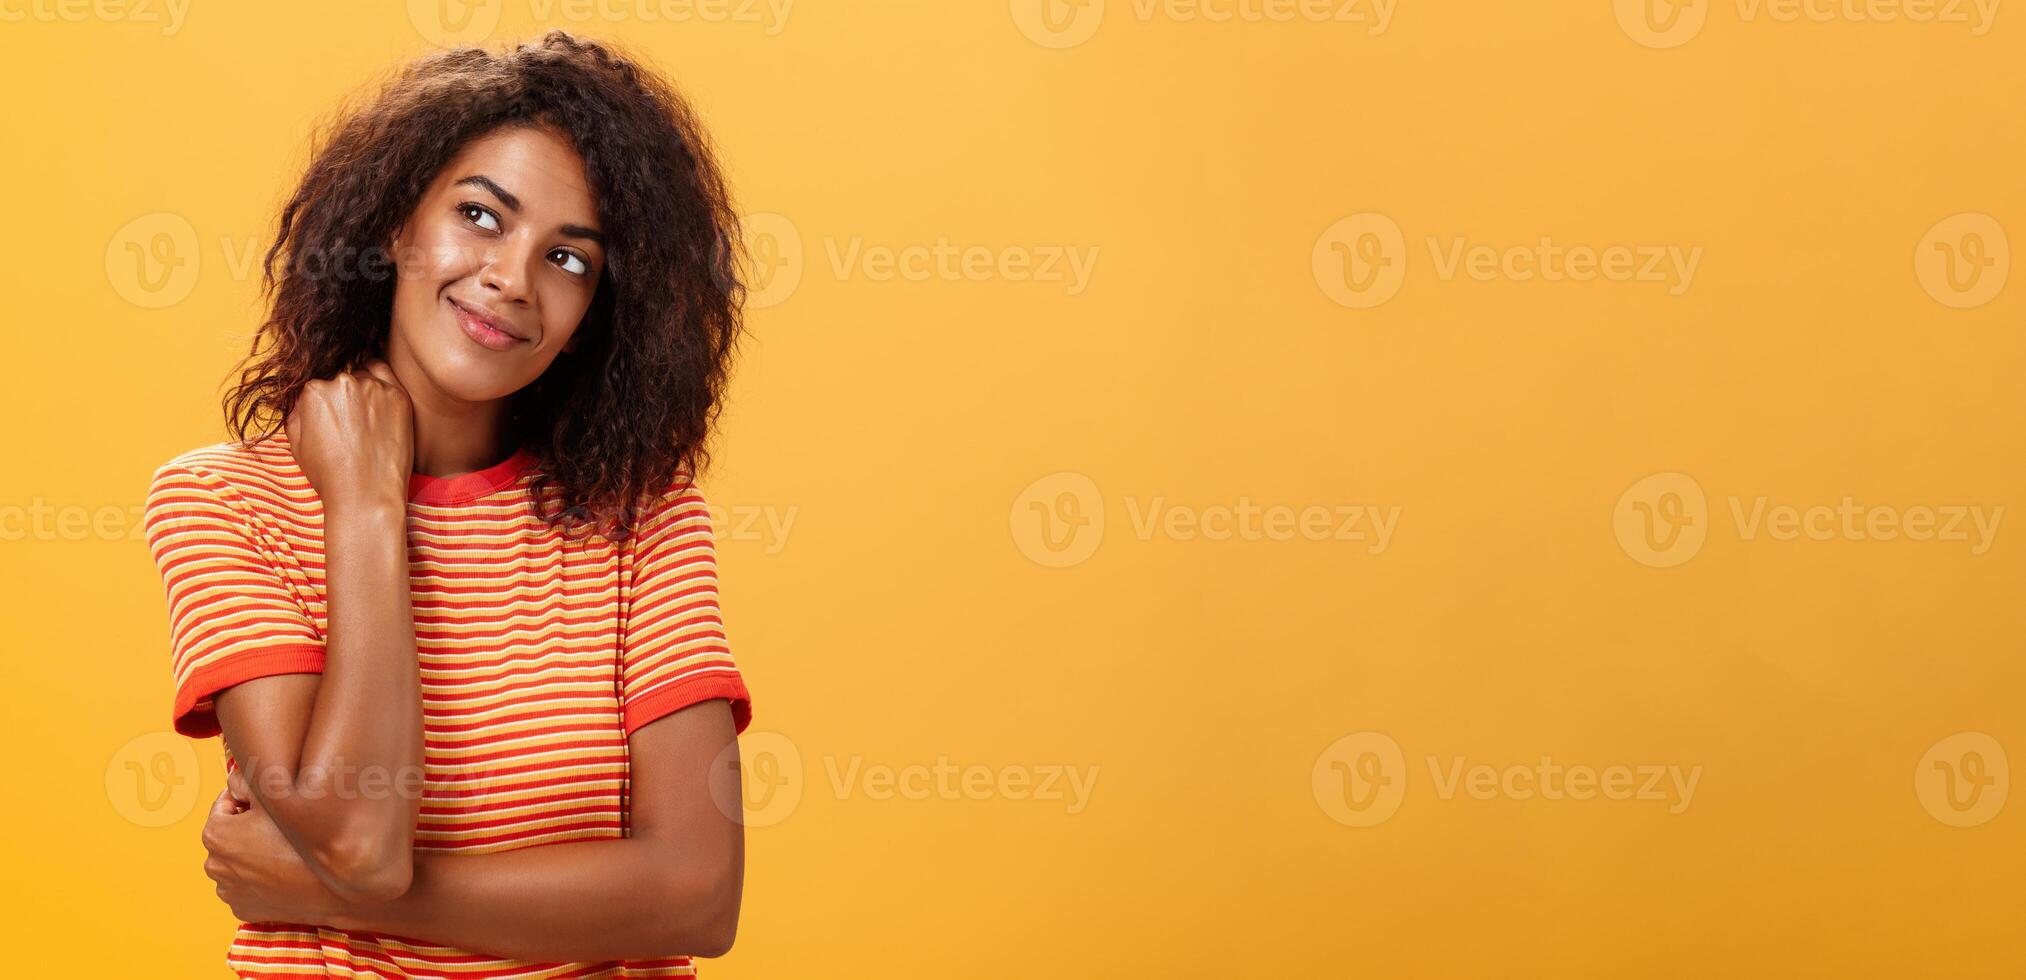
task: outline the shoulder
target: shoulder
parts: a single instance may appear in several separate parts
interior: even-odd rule
[[[640,512],[636,524],[636,541],[651,542],[698,533],[709,536],[711,524],[710,505],[692,475],[685,471],[679,472],[651,498]]]
[[[179,499],[188,500],[194,495],[223,501],[238,507],[258,509],[289,508],[314,495],[307,480],[295,461],[280,433],[252,443],[222,442],[188,450],[155,467],[148,491],[148,508],[152,510]]]

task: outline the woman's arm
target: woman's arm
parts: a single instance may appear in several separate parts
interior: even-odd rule
[[[417,853],[412,887],[392,902],[345,903],[329,926],[386,933],[498,956],[541,961],[587,961],[687,955],[718,957],[731,948],[736,931],[743,881],[743,826],[738,820],[742,786],[729,702],[719,697],[685,707],[638,728],[631,737],[631,838],[572,842],[480,855]]]
[[[423,724],[406,541],[406,486],[411,465],[412,423],[407,396],[383,361],[366,369],[308,383],[287,422],[290,449],[319,495],[324,511],[328,620],[323,674],[286,674],[253,679],[220,691],[214,698],[219,725],[253,796],[326,886],[349,901],[390,900],[409,888],[415,827],[422,799]]]

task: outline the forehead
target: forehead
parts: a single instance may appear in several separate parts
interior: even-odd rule
[[[560,221],[589,224],[597,212],[582,159],[568,139],[546,128],[511,125],[474,139],[462,147],[436,178],[434,190],[441,192],[470,192],[484,194],[479,188],[457,182],[474,175],[484,175],[518,198],[523,208],[530,213],[551,212]]]

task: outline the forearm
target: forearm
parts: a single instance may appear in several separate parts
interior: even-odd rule
[[[405,894],[387,903],[348,903],[335,924],[340,928],[387,933],[501,957],[560,962],[719,954],[737,913],[738,876],[684,864],[668,841],[641,837],[552,844],[473,856],[424,851],[415,854],[413,883]]]
[[[391,499],[331,506],[326,510],[327,597],[329,616],[326,661],[289,794],[270,803],[285,827],[298,830],[297,845],[307,843],[320,870],[339,868],[371,883],[368,893],[389,898],[405,887],[422,793],[423,727],[405,528],[405,503]]]

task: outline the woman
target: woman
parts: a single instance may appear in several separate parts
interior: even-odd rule
[[[607,47],[558,31],[509,51],[449,50],[410,64],[332,129],[284,211],[263,268],[270,310],[225,407],[236,440],[187,452],[157,469],[145,509],[148,540],[168,591],[178,732],[224,736],[229,780],[205,825],[206,871],[242,923],[226,960],[240,976],[629,977],[692,975],[691,955],[719,956],[733,944],[744,863],[736,741],[752,708],[719,619],[710,518],[692,478],[703,464],[740,323],[736,217],[711,149],[688,107],[667,82]]]

